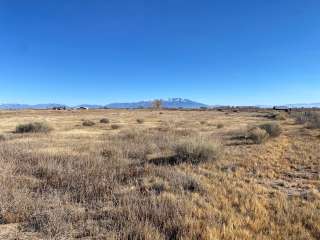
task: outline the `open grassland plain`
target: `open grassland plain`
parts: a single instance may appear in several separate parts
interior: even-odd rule
[[[69,111],[28,110],[24,111],[0,111],[0,239],[139,239],[143,240],[182,239],[320,239],[320,130],[296,119],[286,113],[280,114],[269,111],[246,112],[238,111],[183,111],[153,110],[97,110]]]

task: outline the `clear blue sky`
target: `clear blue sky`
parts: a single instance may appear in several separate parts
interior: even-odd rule
[[[320,0],[314,0],[136,0],[0,0],[0,102],[39,103],[53,102],[70,104],[93,103],[102,104],[112,102],[174,97],[188,98],[210,104],[228,104],[239,105],[272,104],[320,102]]]

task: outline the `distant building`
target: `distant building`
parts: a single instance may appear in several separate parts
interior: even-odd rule
[[[281,111],[290,112],[291,110],[291,108],[284,106],[275,106],[274,105],[273,110]]]
[[[60,106],[56,107],[53,107],[52,110],[66,110],[66,107],[64,106]]]

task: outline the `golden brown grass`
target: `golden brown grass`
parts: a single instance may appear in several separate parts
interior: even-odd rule
[[[133,111],[119,110],[60,111],[0,111],[0,135],[6,136],[0,143],[0,239],[228,239],[320,239],[320,201],[319,130],[306,128],[301,125],[294,124],[294,119],[273,120],[282,128],[282,134],[260,145],[248,144],[247,138],[234,137],[234,132],[243,132],[251,126],[260,126],[271,123],[265,112],[231,112],[227,116],[224,112],[208,111],[172,111],[140,110]],[[55,129],[47,134],[36,133],[13,134],[16,124],[45,121]],[[82,118],[97,123],[105,116],[121,129],[104,124],[96,124],[90,127],[82,126]],[[137,124],[136,119],[143,119],[145,124]],[[222,122],[225,127],[218,129],[217,125]]]

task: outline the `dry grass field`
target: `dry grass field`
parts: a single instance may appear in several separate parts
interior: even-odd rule
[[[309,127],[305,122],[298,122],[287,114],[273,115],[272,111],[248,112],[218,111],[118,110],[59,111],[40,110],[0,111],[0,239],[132,239],[140,240],[183,239],[320,239],[320,129]],[[16,126],[33,122],[45,123],[32,132],[30,126]]]

